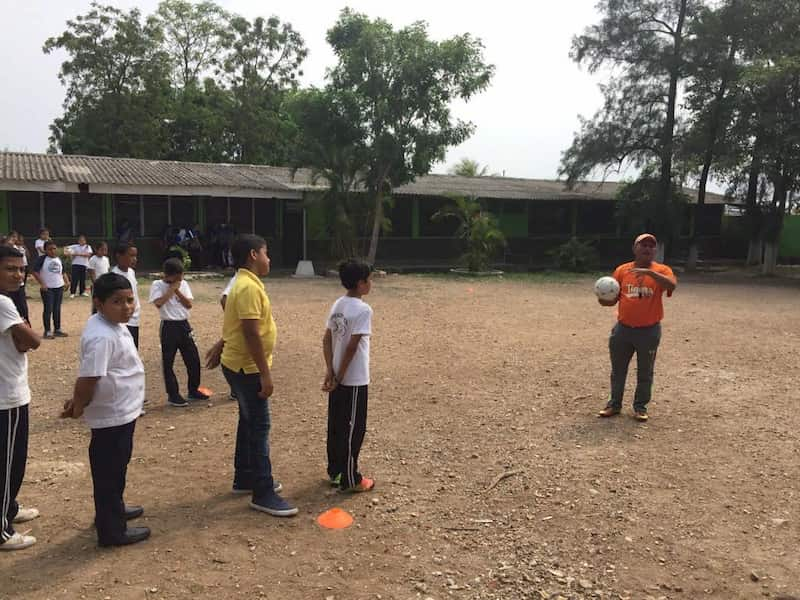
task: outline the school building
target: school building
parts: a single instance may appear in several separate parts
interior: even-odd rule
[[[0,152],[0,231],[19,230],[31,248],[40,228],[46,226],[59,244],[72,243],[78,234],[86,234],[93,245],[102,239],[114,243],[121,229],[127,227],[139,248],[141,268],[157,268],[164,254],[163,233],[168,226],[188,227],[196,225],[206,239],[224,223],[239,233],[257,233],[267,239],[275,268],[293,269],[298,260],[305,258],[323,266],[331,262],[323,179],[315,180],[309,170],[253,165],[215,164],[87,156]],[[394,190],[392,205],[387,211],[392,230],[380,238],[377,262],[384,266],[441,266],[454,263],[461,251],[454,237],[455,222],[433,222],[430,217],[454,195],[478,197],[497,218],[509,244],[497,263],[524,267],[545,266],[550,260],[548,251],[574,237],[593,242],[601,257],[611,261],[630,256],[630,238],[615,217],[616,182],[584,183],[573,190],[565,190],[563,182],[499,177],[463,177],[447,175],[427,175]],[[701,256],[720,257],[731,254],[733,246],[725,243],[725,198],[709,193],[699,222]],[[363,218],[357,233],[367,239],[370,224]]]

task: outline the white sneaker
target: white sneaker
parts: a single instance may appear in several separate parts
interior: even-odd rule
[[[25,549],[35,544],[37,539],[33,536],[21,534],[17,532],[9,539],[0,545],[0,551],[9,551]]]
[[[18,512],[16,516],[13,520],[13,523],[22,523],[33,520],[39,517],[40,513],[38,509],[34,508],[24,508],[20,506]]]
[[[70,297],[72,299],[76,298],[75,297],[75,294],[70,294],[69,298]]]
[[[80,295],[83,297],[88,297],[91,295],[88,292],[84,292]]]

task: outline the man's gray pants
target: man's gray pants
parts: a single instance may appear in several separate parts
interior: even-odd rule
[[[652,326],[639,328],[629,327],[619,322],[612,329],[609,341],[609,349],[611,361],[611,391],[608,406],[617,409],[621,409],[626,379],[630,362],[635,351],[637,358],[637,382],[633,406],[635,411],[646,411],[651,395],[656,355],[661,336],[661,328],[660,323]]]

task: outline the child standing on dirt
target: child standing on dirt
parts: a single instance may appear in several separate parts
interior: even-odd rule
[[[34,244],[37,257],[43,256],[46,254],[45,249],[45,243],[50,240],[50,231],[46,228],[41,228],[38,237]]]
[[[374,487],[374,481],[361,475],[358,469],[358,458],[366,430],[367,405],[369,377],[369,352],[373,309],[361,299],[371,291],[371,267],[362,261],[350,260],[339,265],[340,280],[347,293],[334,302],[330,311],[323,340],[323,351],[326,364],[326,372],[322,389],[329,393],[327,442],[328,474],[332,485],[337,485],[343,490],[354,492],[371,491]]]
[[[70,284],[69,279],[63,269],[63,264],[57,254],[57,247],[54,241],[49,240],[44,243],[45,255],[39,256],[33,269],[34,276],[41,286],[40,290],[43,306],[44,339],[51,339],[58,337],[68,337],[61,329],[61,311],[64,289]],[[53,329],[50,328],[52,318]]]
[[[130,282],[124,275],[109,273],[98,278],[93,289],[93,301],[98,312],[89,318],[81,338],[79,376],[76,381],[72,398],[65,403],[61,418],[79,418],[82,414],[91,431],[89,451],[95,506],[95,525],[100,546],[118,546],[136,543],[149,537],[151,531],[146,527],[127,527],[127,521],[143,515],[143,507],[125,506],[123,499],[126,483],[127,467],[131,457],[136,420],[141,414],[144,400],[145,378],[144,367],[126,324],[135,310],[135,300]]]
[[[86,291],[86,278],[89,261],[93,254],[92,248],[87,242],[86,235],[80,235],[76,243],[67,248],[68,254],[72,257],[71,278],[72,282],[70,288],[70,298],[74,298],[77,293],[88,298],[89,294]]]
[[[133,337],[134,343],[138,351],[139,342],[140,306],[135,269],[138,258],[138,249],[131,243],[129,242],[119,243],[114,252],[116,265],[112,270],[112,272],[127,278],[131,285],[134,298],[135,308],[126,326]]]
[[[175,407],[188,407],[188,400],[180,395],[178,382],[173,369],[176,354],[179,350],[188,372],[188,399],[193,400],[206,400],[210,397],[199,390],[200,380],[200,362],[198,350],[194,340],[193,331],[188,319],[192,304],[193,296],[189,285],[183,278],[184,271],[182,261],[176,258],[170,258],[163,263],[163,278],[152,283],[149,299],[159,310],[161,320],[160,335],[163,375],[168,396],[167,403]]]
[[[40,513],[34,508],[21,508],[16,499],[23,481],[27,459],[30,391],[28,384],[28,371],[27,350],[39,348],[40,338],[23,319],[10,298],[0,295],[0,551],[21,550],[36,543],[35,537],[14,531],[13,524],[35,519]],[[0,246],[0,292],[14,292],[19,290],[25,271],[21,253],[12,247]]]

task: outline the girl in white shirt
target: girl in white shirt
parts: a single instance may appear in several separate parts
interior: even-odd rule
[[[64,288],[69,285],[69,279],[63,271],[63,265],[57,254],[57,245],[49,239],[44,246],[46,254],[38,258],[33,270],[34,276],[41,286],[40,292],[42,297],[43,309],[44,339],[52,339],[56,337],[67,337],[67,334],[61,331],[61,310]],[[52,315],[53,330],[50,328]]]
[[[93,254],[92,249],[84,235],[80,235],[76,243],[65,249],[72,258],[70,294],[70,298],[74,298],[77,291],[81,296],[88,297],[89,295],[86,291],[86,278],[89,261]]]

